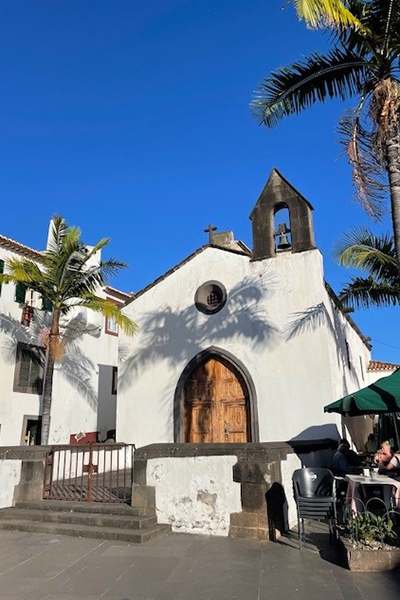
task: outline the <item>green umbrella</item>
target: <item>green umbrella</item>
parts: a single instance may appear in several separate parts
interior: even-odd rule
[[[400,368],[391,375],[380,379],[374,383],[342,398],[324,407],[324,411],[330,413],[334,412],[339,414],[352,416],[369,415],[389,415],[393,423],[396,440],[398,449],[400,446],[400,435],[396,413],[400,413]]]
[[[333,412],[353,416],[373,414],[380,414],[400,412],[400,368],[391,375],[380,379],[374,383],[342,398],[324,407],[324,411],[329,413]]]

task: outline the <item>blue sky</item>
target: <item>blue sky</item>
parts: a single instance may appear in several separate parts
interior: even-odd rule
[[[100,0],[11,0],[1,3],[0,72],[2,90],[0,100],[0,192],[2,204],[1,233],[39,249],[44,245],[48,221],[55,212],[82,228],[85,241],[90,244],[104,236],[112,237],[108,252],[131,266],[110,283],[132,292],[150,282],[207,240],[203,230],[210,221],[222,230],[233,229],[236,236],[251,245],[251,228],[248,216],[274,165],[313,203],[316,241],[324,256],[326,278],[337,292],[349,274],[331,261],[332,247],[341,234],[354,225],[371,225],[377,232],[389,226],[390,220],[375,226],[352,200],[351,173],[338,144],[335,126],[345,106],[337,101],[314,107],[300,116],[287,119],[272,131],[258,126],[247,108],[254,88],[271,70],[325,46],[326,40],[319,33],[307,31],[297,20],[292,6],[282,10],[285,0]],[[374,358],[400,362],[399,310],[359,311],[354,315],[363,332],[374,339]]]

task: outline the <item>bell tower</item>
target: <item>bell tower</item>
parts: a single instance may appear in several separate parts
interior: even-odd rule
[[[312,217],[312,206],[281,174],[277,169],[273,167],[267,182],[258,199],[250,215],[253,232],[253,260],[259,260],[274,257],[279,251],[303,252],[315,248],[314,233]],[[282,223],[275,229],[275,214],[282,209],[288,209],[290,224]],[[286,234],[290,233],[290,241]]]

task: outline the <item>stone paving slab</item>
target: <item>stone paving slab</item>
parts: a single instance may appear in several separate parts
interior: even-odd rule
[[[181,534],[175,534],[140,545],[131,545],[126,543],[21,532],[0,531],[0,600],[7,600],[392,600],[400,596],[400,572],[382,573],[353,573],[341,567],[326,534],[315,526],[304,549],[299,551],[295,537],[283,538],[277,543]]]

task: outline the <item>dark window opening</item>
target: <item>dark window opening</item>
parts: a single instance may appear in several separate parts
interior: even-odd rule
[[[112,367],[112,379],[111,394],[116,396],[117,392],[118,372],[118,367],[114,367],[116,366]]]
[[[24,304],[25,302],[27,287],[26,285],[20,282],[16,284],[15,291],[15,301],[19,304]]]
[[[41,347],[22,343],[18,343],[17,348],[16,365],[14,379],[14,391],[23,393],[42,394],[43,382],[44,349]]]
[[[352,367],[350,355],[350,350],[349,345],[346,339],[345,341],[346,353],[347,365],[350,370]]]
[[[4,270],[4,260],[0,260],[0,274],[3,274]],[[0,297],[1,295],[2,283],[1,285],[0,283]]]
[[[227,293],[225,287],[220,282],[214,281],[210,281],[201,285],[197,290],[195,294],[195,304],[197,309],[204,314],[213,314],[221,310],[225,304],[227,299]]]
[[[219,290],[215,289],[209,293],[206,300],[208,306],[214,308],[219,305],[222,299],[222,295]]]
[[[27,419],[25,431],[23,440],[24,444],[28,446],[35,445],[41,445],[41,436],[42,420],[40,417],[36,419]]]
[[[44,297],[42,297],[42,310],[46,311],[47,312],[52,312],[53,310],[53,306],[51,301]]]

